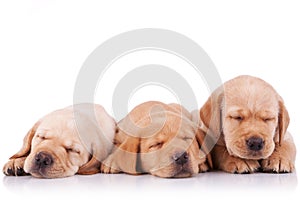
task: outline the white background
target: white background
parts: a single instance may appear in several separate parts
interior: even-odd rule
[[[176,31],[197,42],[208,54],[215,64],[223,81],[228,80],[238,75],[247,74],[260,77],[272,84],[284,99],[291,118],[289,129],[299,150],[299,139],[300,99],[299,90],[300,80],[298,70],[300,66],[300,2],[287,0],[281,1],[239,1],[177,1],[173,0],[167,1],[158,0],[144,1],[139,0],[133,1],[57,1],[53,0],[41,1],[37,0],[23,1],[0,1],[0,80],[1,152],[0,163],[2,167],[7,159],[21,147],[23,137],[36,120],[51,111],[72,104],[75,81],[81,67],[86,58],[98,45],[117,34],[139,28],[161,28]],[[295,198],[300,192],[300,188],[297,184],[297,174],[279,175],[232,175],[220,173],[207,173],[188,179],[161,179],[150,176],[98,175],[88,177],[76,176],[66,179],[46,180],[34,179],[29,177],[17,178],[0,176],[0,189],[2,197],[11,198],[52,199],[58,196],[64,196],[70,199],[102,198],[123,198],[144,199],[169,198],[214,198],[233,199],[238,198],[248,199],[267,198]],[[108,83],[116,83],[123,74],[118,73],[118,64],[130,67],[140,64],[162,63],[179,70],[181,61],[163,54],[140,52],[144,54],[125,58],[114,65],[115,72],[108,73]],[[176,96],[165,89],[156,86],[142,88],[134,94],[129,102],[129,109],[141,102],[154,99],[166,102],[176,101]],[[95,103],[102,103],[111,114],[109,95],[113,87],[101,90],[100,85],[95,95]],[[207,98],[209,93],[205,87],[197,92],[197,97],[200,106]],[[202,78],[194,78],[195,74],[184,75],[194,89],[196,84],[203,84]],[[299,171],[300,164],[298,159],[296,165]],[[183,62],[182,66],[190,67]]]

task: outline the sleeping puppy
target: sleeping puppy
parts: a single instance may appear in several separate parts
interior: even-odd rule
[[[214,137],[217,143],[213,149],[212,155],[214,167],[232,173],[251,173],[261,169],[264,171],[277,173],[288,172],[292,172],[294,168],[296,150],[291,135],[286,131],[289,124],[289,116],[283,101],[271,85],[258,78],[247,76],[240,76],[227,82],[215,91],[211,95],[200,111],[200,117],[205,125],[209,129],[208,134]]]
[[[113,146],[113,139],[115,131],[115,122],[100,105],[88,104],[79,104],[67,107],[63,109],[55,111],[45,116],[36,123],[30,130],[25,137],[23,146],[19,152],[12,156],[8,162],[4,166],[3,171],[5,175],[20,176],[30,174],[35,177],[44,178],[55,178],[71,176],[75,174],[93,174],[100,171],[100,163],[110,152]]]
[[[160,102],[150,101],[139,105],[132,110],[125,118],[118,123],[118,129],[114,141],[116,146],[111,155],[103,161],[101,171],[105,173],[116,173],[123,172],[131,174],[136,174],[149,173],[156,176],[168,178],[171,177],[189,177],[197,173],[207,171],[212,164],[210,156],[203,145],[201,150],[201,146],[204,139],[204,135],[193,121],[190,113],[178,104],[165,104]]]

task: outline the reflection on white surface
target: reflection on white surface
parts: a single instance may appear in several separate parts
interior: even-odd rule
[[[190,195],[200,195],[204,197],[220,196],[224,199],[234,199],[239,197],[227,194],[235,194],[247,192],[247,194],[255,194],[268,195],[270,192],[273,196],[277,191],[279,195],[292,195],[296,192],[297,184],[297,177],[296,173],[288,174],[266,174],[262,173],[241,175],[235,174],[231,174],[220,172],[211,172],[201,174],[191,178],[179,179],[167,179],[159,178],[149,175],[136,176],[121,174],[100,174],[88,176],[81,176],[77,175],[72,177],[59,179],[39,179],[28,176],[26,177],[3,177],[3,188],[14,197],[24,197],[34,199],[49,199],[57,195],[69,197],[73,199],[81,199],[86,196],[95,195],[100,197],[104,195],[105,197],[118,198],[129,197],[135,199],[140,199],[141,195],[145,199],[152,199],[159,195],[167,195],[167,197],[186,198],[187,193]],[[242,199],[253,199],[253,196],[246,195]]]

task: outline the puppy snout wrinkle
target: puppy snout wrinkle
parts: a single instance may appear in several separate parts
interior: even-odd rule
[[[188,162],[189,158],[189,156],[187,152],[178,152],[180,153],[175,153],[173,156],[173,160],[174,160],[176,164],[181,165],[182,165]]]
[[[259,150],[263,149],[264,145],[264,142],[262,138],[256,137],[252,137],[247,140],[246,141],[247,146],[250,150],[255,151],[261,151]]]
[[[45,152],[39,152],[35,157],[35,165],[39,167],[40,168],[45,168],[49,166],[53,163],[53,159],[51,155]]]

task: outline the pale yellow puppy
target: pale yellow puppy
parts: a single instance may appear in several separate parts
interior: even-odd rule
[[[240,76],[227,82],[215,91],[211,95],[200,111],[200,116],[205,126],[210,129],[206,132],[214,138],[217,143],[213,149],[212,155],[214,167],[232,173],[251,173],[261,169],[267,172],[273,172],[277,173],[286,172],[292,172],[294,168],[296,150],[295,145],[290,134],[286,131],[289,124],[289,115],[282,99],[270,84],[258,78],[250,76]]]
[[[75,174],[93,174],[99,172],[100,168],[100,163],[110,152],[113,146],[113,139],[115,132],[115,122],[113,118],[108,115],[102,106],[91,104],[79,104],[67,107],[63,109],[55,111],[41,118],[31,129],[25,137],[23,146],[19,152],[12,156],[3,169],[4,174],[17,176],[30,174],[33,176],[43,178],[54,178],[71,176]]]

